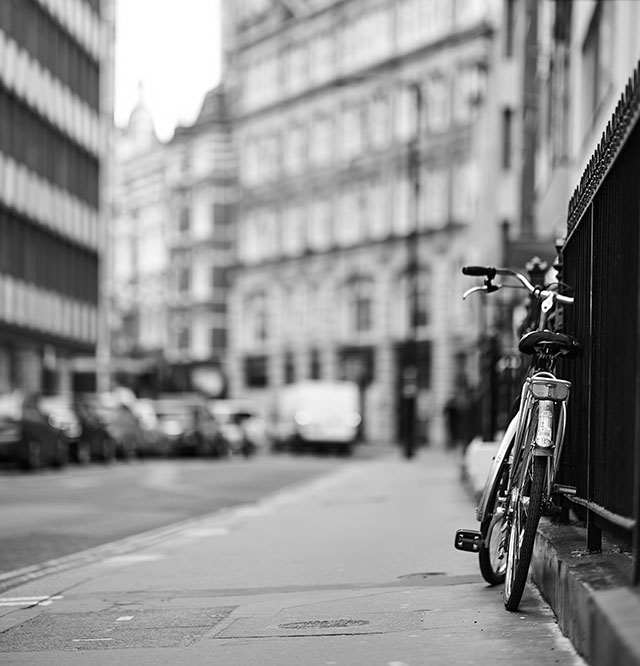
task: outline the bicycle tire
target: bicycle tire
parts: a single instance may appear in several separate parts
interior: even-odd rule
[[[547,458],[539,456],[529,456],[524,474],[521,478],[519,486],[519,494],[516,500],[516,504],[513,508],[513,521],[509,531],[507,563],[505,580],[504,601],[505,608],[510,611],[516,611],[520,603],[527,581],[537,528],[541,514],[543,494],[547,468]],[[528,490],[528,505],[525,510],[523,499]]]
[[[495,586],[503,583],[505,579],[506,567],[506,552],[504,548],[504,536],[502,527],[504,516],[504,508],[498,506],[501,487],[503,491],[508,478],[508,463],[503,461],[493,486],[488,504],[490,517],[483,521],[479,527],[483,538],[483,543],[478,553],[480,573],[489,585]]]

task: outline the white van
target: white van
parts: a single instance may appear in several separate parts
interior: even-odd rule
[[[282,387],[279,392],[274,427],[274,449],[298,449],[311,448],[315,450],[334,449],[346,454],[351,453],[353,445],[357,442],[361,421],[360,396],[357,384],[346,381],[307,380]]]

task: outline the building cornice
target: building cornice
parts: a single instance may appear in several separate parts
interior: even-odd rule
[[[337,76],[330,80],[310,87],[298,93],[284,97],[256,109],[234,114],[234,120],[236,124],[252,121],[295,105],[314,100],[330,92],[335,93],[336,89],[344,88],[345,90],[359,84],[372,86],[395,82],[409,84],[409,78],[403,75],[402,68],[414,64],[422,64],[423,59],[449,48],[454,48],[465,42],[492,37],[495,30],[492,24],[484,21],[479,24],[449,35],[402,54],[397,54],[366,67],[355,70],[348,74]]]

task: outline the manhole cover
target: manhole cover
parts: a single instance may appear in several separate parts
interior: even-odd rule
[[[327,620],[312,620],[286,623],[277,625],[280,629],[295,630],[326,629],[343,628],[368,625],[370,622],[366,620],[346,619],[331,619]]]

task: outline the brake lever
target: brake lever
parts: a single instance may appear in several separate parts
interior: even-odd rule
[[[480,286],[475,286],[471,288],[464,292],[462,297],[464,301],[470,294],[475,292],[484,291],[482,292],[492,293],[500,289],[502,285],[488,284]]]

